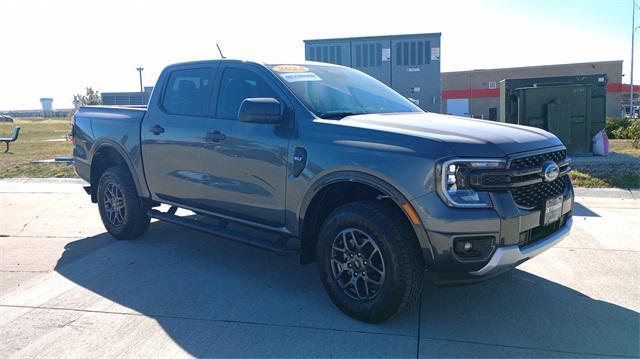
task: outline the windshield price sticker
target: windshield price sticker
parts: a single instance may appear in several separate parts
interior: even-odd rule
[[[279,75],[286,80],[288,82],[297,82],[318,81],[322,81],[322,79],[314,73],[310,72],[303,72],[299,73],[284,73]]]
[[[272,69],[277,72],[292,73],[303,72],[307,72],[308,68],[303,66],[295,65],[279,65],[272,67]]]

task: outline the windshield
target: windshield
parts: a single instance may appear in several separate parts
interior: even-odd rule
[[[340,118],[351,115],[378,113],[416,112],[422,112],[422,110],[407,99],[377,80],[359,71],[350,68],[316,65],[272,65],[271,69],[309,109],[321,118]]]

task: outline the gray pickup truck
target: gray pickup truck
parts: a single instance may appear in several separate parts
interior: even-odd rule
[[[426,113],[382,83],[354,69],[321,63],[269,64],[231,60],[182,63],[169,66],[161,73],[147,108],[82,107],[75,113],[72,130],[76,173],[90,184],[85,189],[97,205],[105,228],[118,240],[140,237],[154,218],[285,255],[299,255],[301,263],[317,262],[321,280],[331,300],[348,315],[366,322],[380,322],[409,306],[420,295],[426,273],[440,284],[471,283],[502,273],[553,246],[567,235],[572,224],[573,190],[568,174],[571,165],[564,146],[554,135],[537,128]],[[189,210],[194,215],[177,215],[179,208]]]

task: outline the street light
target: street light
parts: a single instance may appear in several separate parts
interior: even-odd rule
[[[144,92],[142,80],[142,71],[145,69],[142,67],[137,67],[136,69],[139,73],[140,88],[141,96],[141,101],[144,106],[145,103]]]
[[[634,41],[635,33],[640,27],[640,26],[636,27],[635,22],[636,0],[632,0],[633,9],[632,16],[632,32],[631,43],[632,41],[631,48],[631,62],[630,79],[629,102],[629,114],[631,118],[635,117],[634,104],[634,78],[633,80],[634,74]]]

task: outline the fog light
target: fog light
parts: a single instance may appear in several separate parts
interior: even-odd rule
[[[455,254],[462,258],[470,258],[479,259],[487,257],[492,251],[494,243],[495,237],[491,236],[467,236],[465,237],[461,237],[454,239],[453,248]]]

